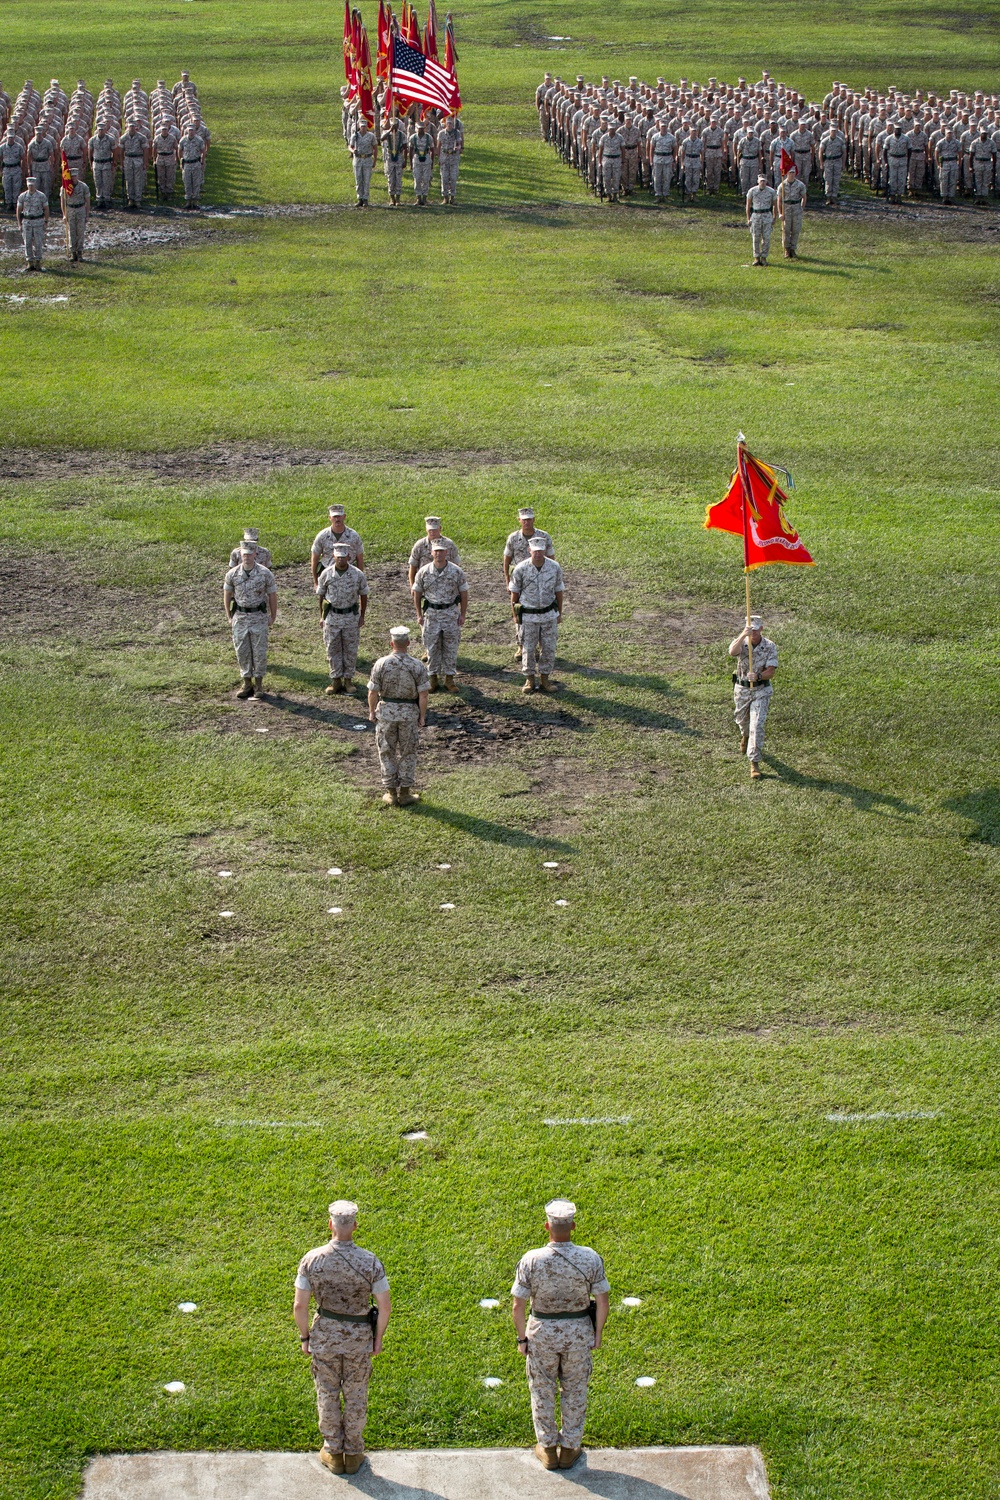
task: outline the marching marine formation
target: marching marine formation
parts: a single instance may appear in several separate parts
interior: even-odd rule
[[[592,1351],[601,1346],[603,1328],[608,1315],[610,1287],[601,1256],[593,1249],[572,1243],[576,1212],[574,1203],[558,1198],[546,1204],[547,1245],[528,1252],[519,1263],[512,1288],[513,1316],[519,1352],[525,1359],[538,1458],[546,1469],[570,1469],[581,1455],[589,1382],[593,1366]],[[560,1421],[556,1417],[556,1394],[560,1398]]]
[[[334,1474],[357,1474],[365,1458],[364,1432],[373,1358],[380,1353],[392,1309],[389,1283],[382,1261],[372,1252],[354,1244],[359,1206],[348,1200],[337,1200],[329,1206],[331,1238],[327,1243],[308,1252],[300,1262],[296,1276],[293,1312],[303,1354],[309,1356],[316,1390],[319,1428],[324,1438],[319,1461]],[[309,1323],[310,1304],[315,1303],[315,1314]]]
[[[1000,152],[1000,95],[952,89],[947,96],[931,91],[852,89],[836,81],[821,102],[813,101],[766,73],[752,86],[741,76],[734,86],[710,77],[705,85],[682,78],[676,85],[658,77],[654,86],[636,79],[589,82],[580,74],[572,83],[546,74],[535,95],[541,134],[598,196],[614,201],[643,189],[666,202],[675,183],[684,202],[703,192],[713,196],[725,182],[745,198],[763,173],[772,189],[779,189],[792,165],[804,190],[816,179],[828,204],[838,204],[844,172],[895,202],[930,194],[951,205],[961,193],[980,204],[998,195],[997,159]],[[620,160],[623,169],[605,172],[604,162]]]

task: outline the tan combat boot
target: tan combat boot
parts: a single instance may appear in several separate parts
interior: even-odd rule
[[[447,675],[445,678],[445,683],[444,685],[447,692],[454,692],[457,690],[454,675]]]
[[[254,696],[254,688],[252,680],[249,676],[242,679],[242,685],[241,689],[236,695],[238,699],[244,700]]]
[[[342,690],[340,678],[333,678],[325,690],[326,695],[338,695]]]
[[[399,806],[399,801],[398,792],[394,787],[385,791],[381,799],[384,804],[388,806]]]
[[[430,691],[433,692],[437,691],[439,686],[439,680],[437,674],[430,674]]]
[[[356,1474],[360,1469],[365,1460],[365,1453],[346,1453],[343,1455],[344,1465],[344,1472],[348,1474]]]
[[[536,683],[534,675],[529,675],[526,680],[522,689],[523,693],[528,694],[535,690]]]
[[[550,676],[544,673],[540,675],[540,690],[547,693],[556,691],[556,685],[550,682]]]
[[[570,1469],[579,1459],[583,1449],[579,1447],[571,1448],[560,1445],[559,1452],[559,1469]]]
[[[555,1470],[559,1467],[558,1458],[558,1449],[554,1446],[550,1447],[546,1447],[537,1442],[534,1449],[535,1454],[546,1470]]]
[[[750,775],[751,779],[760,779],[761,775],[759,764],[756,760],[751,763]]]
[[[401,786],[398,791],[398,806],[409,806],[419,801],[419,794],[413,792],[411,788]]]
[[[324,1445],[319,1454],[319,1462],[333,1474],[342,1475],[345,1471],[345,1458],[343,1454],[333,1452]]]
[[[253,682],[255,695],[260,696],[262,692],[262,677],[255,677]]]

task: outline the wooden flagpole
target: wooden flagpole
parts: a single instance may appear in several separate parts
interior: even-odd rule
[[[748,679],[752,685],[753,677],[753,645],[750,633],[751,607],[749,565],[747,488],[743,455],[745,443],[745,435],[739,431],[737,439],[737,456],[741,485],[743,516],[746,622],[748,653]]]

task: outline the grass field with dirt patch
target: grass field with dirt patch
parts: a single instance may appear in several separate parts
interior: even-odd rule
[[[830,82],[998,87],[994,10],[783,8],[481,4],[456,13],[469,138],[458,211],[353,214],[346,154],[332,125],[341,19],[329,6],[178,0],[176,8],[17,3],[6,6],[3,80],[194,73],[214,136],[206,200],[254,215],[111,217],[92,261],[26,281],[13,250],[0,255],[0,331],[8,374],[0,414],[0,817],[4,855],[3,1316],[0,1326],[0,1498],[67,1500],[90,1454],[158,1448],[303,1448],[317,1443],[311,1382],[290,1322],[293,1270],[340,1194],[361,1202],[361,1239],[387,1262],[396,1310],[371,1388],[371,1446],[528,1444],[532,1429],[505,1303],[516,1263],[555,1192],[577,1200],[581,1237],[605,1252],[614,1295],[587,1423],[592,1444],[758,1442],[777,1500],[991,1500],[1000,1485],[997,1285],[1000,780],[998,776],[998,213],[886,207],[853,188],[842,213],[808,212],[800,262],[753,272],[740,203],[600,208],[538,139],[530,97],[542,70],[734,77],[763,67],[820,96]],[[361,669],[407,616],[406,557],[428,511],[442,515],[468,569],[472,598],[456,696],[433,696],[413,810],[384,809],[363,696],[331,699],[307,555],[333,500],[364,536],[372,591]],[[704,508],[726,488],[738,430],[795,474],[790,512],[819,566],[755,573],[752,588],[781,654],[762,782],[752,787],[737,752],[726,649],[743,607],[738,540],[702,531]],[[554,535],[568,586],[554,697],[522,697],[500,564],[501,543],[528,501]],[[220,590],[229,549],[250,523],[273,550],[281,600],[265,700],[240,703]]]

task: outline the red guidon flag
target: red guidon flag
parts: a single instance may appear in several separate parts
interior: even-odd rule
[[[786,175],[790,168],[796,166],[794,156],[787,151],[782,144],[780,155],[780,170],[782,178]]]
[[[437,108],[450,115],[453,108],[453,93],[451,76],[440,65],[425,57],[423,53],[398,36],[392,36],[390,44],[390,87],[394,99],[404,103],[417,102]]]
[[[737,464],[728,493],[722,501],[708,508],[704,525],[706,529],[717,529],[743,537],[744,544],[744,566],[748,570],[774,563],[813,565],[813,559],[800,541],[798,534],[788,523],[784,513],[787,496],[778,483],[778,470],[752,456],[740,438],[737,449]]]
[[[61,185],[63,190],[68,194],[73,193],[73,182],[67,158],[66,153],[62,151],[61,156]]]
[[[462,107],[461,97],[457,77],[456,67],[458,56],[454,41],[454,33],[451,12],[446,18],[444,67],[450,78],[452,93],[452,107],[454,112],[458,114]]]
[[[391,24],[391,9],[386,5],[385,0],[379,0],[379,9],[377,31],[376,62],[376,81],[384,83],[388,81],[389,66],[388,61],[388,53]]]
[[[353,81],[353,24],[349,0],[345,0],[344,17],[343,46],[345,80],[349,87]]]

